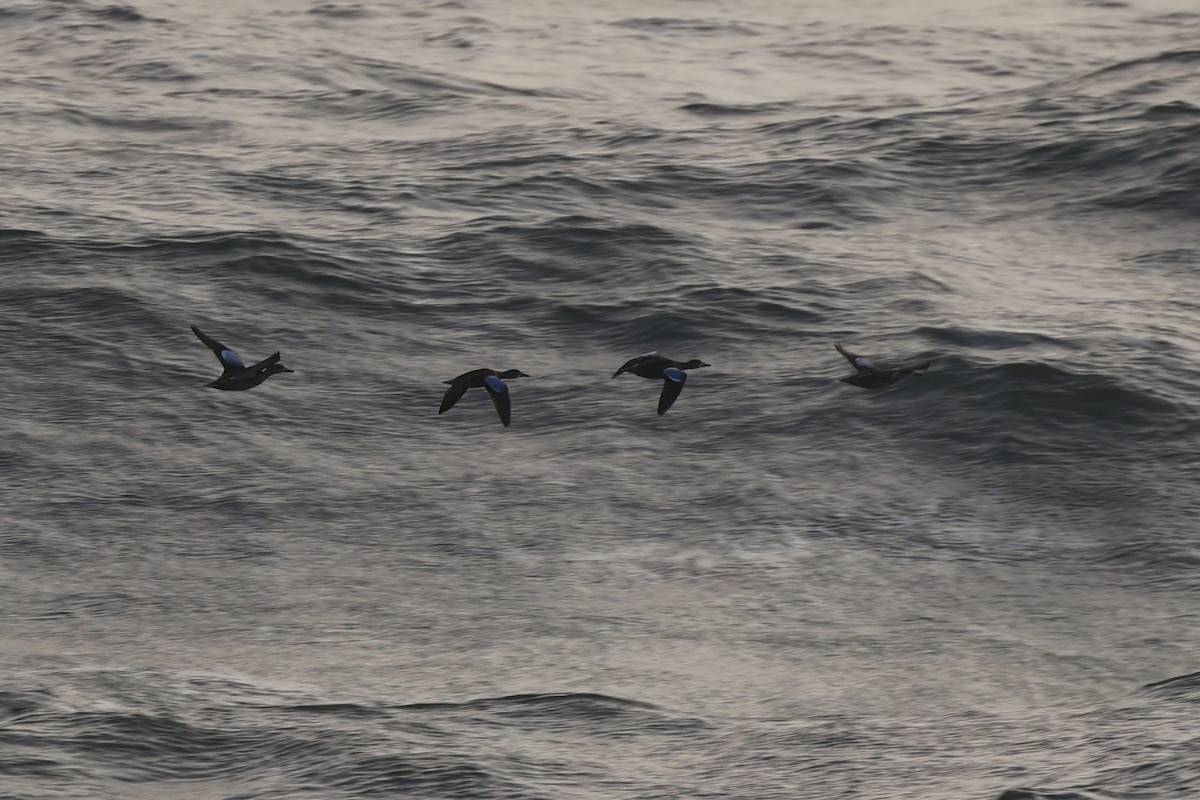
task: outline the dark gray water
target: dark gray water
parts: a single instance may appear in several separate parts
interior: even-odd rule
[[[1200,247],[1200,12],[1185,0],[823,3],[307,3],[35,2],[1,6],[0,406],[5,410],[0,452],[0,799],[159,798],[961,798],[965,800],[1136,800],[1200,797],[1199,529]],[[292,370],[246,393],[205,389],[221,368],[188,325],[195,324],[255,362],[277,350]],[[703,361],[668,415],[656,416],[658,384],[613,370],[650,349]],[[443,381],[476,367],[519,368],[507,430],[478,388],[439,417]],[[932,358],[929,372],[874,393],[849,386],[835,340],[885,361]]]

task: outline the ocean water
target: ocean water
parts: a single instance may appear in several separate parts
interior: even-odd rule
[[[1191,0],[592,2],[104,2],[31,0],[0,5],[0,344],[0,588],[0,798],[7,800],[462,798],[1129,800],[1200,797],[1200,468],[1200,48],[1200,11]],[[194,323],[253,361],[278,351],[291,370],[246,393],[211,390],[220,365],[188,329]],[[668,415],[656,415],[657,383],[613,371],[648,350],[703,360]],[[529,373],[510,382],[513,425],[503,428],[481,389],[438,416],[444,381],[478,366]],[[850,386],[834,341],[887,362],[932,359],[929,371],[875,392]]]

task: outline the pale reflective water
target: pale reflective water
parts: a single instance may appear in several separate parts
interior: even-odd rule
[[[662,797],[963,798],[1026,800],[1188,796],[1199,772],[1190,713],[1196,699],[1196,355],[1197,15],[1187,3],[630,4],[141,4],[35,3],[1,9],[5,90],[1,404],[0,579],[7,600],[0,621],[0,795],[22,798]],[[196,324],[252,362],[278,351],[293,370],[247,393],[204,389],[221,368],[188,325]],[[445,379],[482,366],[530,374],[511,383],[513,427],[502,429],[482,389],[437,416]],[[613,370],[649,349],[704,360],[667,416],[656,416],[658,384]],[[885,362],[930,357],[932,370],[876,393],[848,386],[834,340]]]

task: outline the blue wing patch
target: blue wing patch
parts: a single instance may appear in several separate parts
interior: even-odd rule
[[[244,368],[245,366],[239,356],[233,351],[229,349],[225,349],[220,352],[219,357],[222,363],[235,368]]]
[[[506,385],[500,378],[490,375],[484,377],[483,380],[487,387],[492,393],[499,394],[507,393],[508,390]]]
[[[663,369],[663,374],[665,379],[676,383],[683,383],[686,379],[686,374],[681,370],[674,367],[668,367]]]

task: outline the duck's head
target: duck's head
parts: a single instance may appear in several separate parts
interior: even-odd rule
[[[502,379],[510,379],[522,377],[531,377],[527,374],[517,369],[511,369],[498,373],[497,376]]]
[[[269,365],[264,371],[267,376],[268,376],[280,373],[290,373],[295,372],[279,363]]]
[[[680,365],[680,369],[693,369],[712,366],[698,359],[692,359]]]

